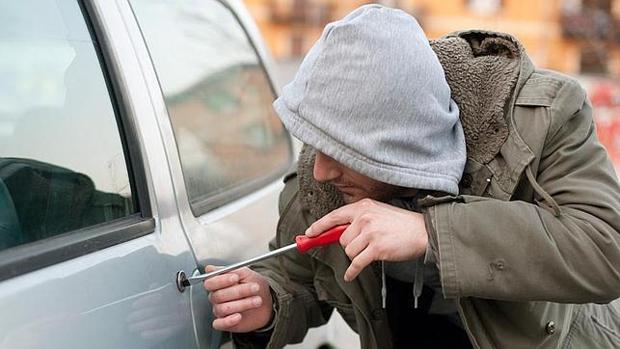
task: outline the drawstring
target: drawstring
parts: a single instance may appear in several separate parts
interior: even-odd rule
[[[561,214],[560,208],[556,201],[539,185],[534,177],[533,172],[532,174],[531,166],[526,167],[526,176],[536,193],[540,195],[547,203],[553,211],[554,215],[558,218]]]
[[[414,271],[413,291],[414,303],[414,308],[417,309],[418,307],[418,300],[422,293],[424,281],[423,279],[424,271],[423,259],[419,257],[416,261]]]
[[[386,309],[386,304],[387,292],[386,285],[385,266],[385,261],[381,261],[382,282],[381,297],[382,295],[382,305],[383,309]]]
[[[416,259],[414,266],[413,294],[414,302],[414,308],[418,309],[418,300],[422,294],[424,282],[424,256]],[[396,206],[415,212],[420,212],[420,208],[418,206],[418,200],[427,193],[424,191],[418,191],[414,197],[409,199],[400,201],[401,206]],[[381,290],[382,304],[384,310],[386,307],[387,292],[385,266],[385,261],[381,261],[381,274],[382,286]]]
[[[419,258],[415,261],[414,268],[413,293],[414,303],[414,308],[417,309],[418,307],[418,299],[421,297],[424,283],[424,262],[423,258]],[[382,285],[381,289],[382,305],[383,309],[386,309],[387,288],[386,284],[385,261],[381,261],[381,275]]]

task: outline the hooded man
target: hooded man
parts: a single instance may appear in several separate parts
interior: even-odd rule
[[[271,250],[289,244],[301,231],[312,237],[336,225],[350,224],[336,245],[320,248],[306,254],[292,253],[204,281],[216,316],[213,328],[234,332],[233,339],[241,347],[278,347],[302,341],[308,329],[325,323],[335,308],[359,335],[362,348],[534,348],[620,348],[620,312],[616,300],[620,295],[620,188],[608,157],[596,138],[589,104],[582,88],[573,80],[557,73],[535,69],[518,41],[507,34],[466,30],[429,43],[417,21],[402,11],[369,4],[328,25],[274,105],[286,128],[304,143],[297,172],[287,176],[280,198],[280,219]]]

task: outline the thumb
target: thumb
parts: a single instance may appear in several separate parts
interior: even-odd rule
[[[253,275],[253,271],[248,267],[241,267],[241,268],[230,271],[230,273],[234,273],[238,275],[239,276],[239,280],[243,280],[247,279]]]
[[[215,271],[221,268],[221,266],[209,265],[208,264],[205,268],[205,272],[210,272]]]

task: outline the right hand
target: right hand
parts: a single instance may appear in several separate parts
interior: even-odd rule
[[[213,277],[204,281],[204,286],[206,290],[210,291],[209,298],[213,308],[213,312],[216,318],[213,322],[213,329],[231,332],[250,332],[267,326],[273,317],[273,302],[268,282],[266,278],[248,268],[244,267],[224,274]],[[206,272],[216,271],[217,267],[210,265],[205,268]]]

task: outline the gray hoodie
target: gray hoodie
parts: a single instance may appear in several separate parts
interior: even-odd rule
[[[375,5],[367,5],[359,8],[340,20],[329,24],[303,61],[293,81],[284,87],[282,95],[274,103],[274,107],[288,130],[297,138],[359,173],[383,182],[404,187],[441,191],[453,194],[458,194],[458,185],[466,160],[465,142],[457,105],[451,98],[443,70],[424,33],[415,19],[402,11]]]

